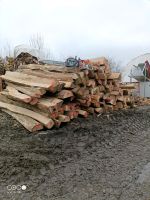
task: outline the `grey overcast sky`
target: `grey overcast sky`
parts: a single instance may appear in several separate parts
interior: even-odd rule
[[[11,43],[11,45],[27,44],[31,35],[39,33],[45,38],[45,42],[48,48],[50,48],[55,57],[60,59],[69,56],[79,56],[82,58],[87,58],[101,56],[109,56],[122,61],[124,64],[134,57],[145,53],[150,52],[150,0],[0,0],[0,48],[7,42]]]

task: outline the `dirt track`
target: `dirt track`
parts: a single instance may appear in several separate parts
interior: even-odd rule
[[[23,127],[9,116],[0,111],[0,199],[27,200],[107,200],[150,200],[150,107],[146,107],[133,110],[115,112],[115,113],[98,117],[91,116],[87,119],[78,119],[58,130],[43,131],[36,135],[29,134]],[[10,190],[10,185],[26,185],[28,189],[24,190]]]

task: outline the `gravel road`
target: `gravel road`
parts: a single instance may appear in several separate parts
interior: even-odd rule
[[[142,107],[134,109],[120,111],[99,116],[91,116],[86,119],[79,118],[57,130],[42,131],[37,134],[30,134],[16,121],[6,114],[0,111],[0,199],[5,200],[95,200],[150,200],[150,107]]]

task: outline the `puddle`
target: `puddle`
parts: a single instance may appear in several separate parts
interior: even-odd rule
[[[150,162],[146,165],[145,165],[140,175],[139,174],[139,179],[138,177],[137,183],[150,183]]]

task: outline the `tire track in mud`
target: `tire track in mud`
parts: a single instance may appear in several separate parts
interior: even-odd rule
[[[61,192],[59,191],[63,190],[62,195],[68,190],[61,186],[66,182],[63,170],[67,165],[79,163],[83,160],[88,161],[82,165],[86,165],[84,169],[82,169],[82,178],[85,179],[87,175],[90,180],[90,172],[93,168],[93,164],[97,162],[100,164],[114,158],[111,151],[115,153],[121,153],[132,141],[136,141],[137,137],[143,130],[147,130],[150,126],[150,108],[148,107],[145,109],[133,109],[104,114],[98,117],[96,116],[90,116],[86,119],[79,118],[57,130],[56,129],[39,132],[38,134],[34,135],[30,134],[17,122],[5,113],[0,112],[0,128],[1,132],[0,137],[0,178],[3,188],[8,184],[13,184],[23,182],[27,182],[30,186],[30,195],[38,186],[43,184],[43,176],[50,186],[51,185],[53,176],[56,176],[54,191],[51,190],[50,198],[60,196]],[[77,170],[76,175],[75,182],[80,182],[80,171]],[[98,162],[95,158],[94,163],[89,162],[93,162],[93,155],[98,155]],[[95,171],[95,176],[93,172],[92,180],[97,181]],[[73,189],[74,181],[74,177],[71,183]],[[62,176],[62,182],[57,178]],[[58,193],[54,194],[58,190]]]

